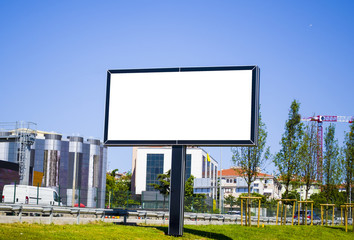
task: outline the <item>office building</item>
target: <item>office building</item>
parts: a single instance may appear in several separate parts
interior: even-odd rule
[[[132,192],[137,195],[145,194],[144,192],[156,191],[151,184],[158,183],[157,178],[158,174],[166,173],[171,167],[172,147],[134,147],[133,150],[132,173]],[[199,185],[194,184],[194,192],[206,194],[210,197],[215,199],[217,192],[216,188],[217,184],[217,171],[218,163],[206,152],[201,148],[192,147],[194,148],[187,148],[186,157],[186,180],[192,175],[196,178],[194,183],[199,183]],[[208,181],[198,180],[200,179],[204,179]]]

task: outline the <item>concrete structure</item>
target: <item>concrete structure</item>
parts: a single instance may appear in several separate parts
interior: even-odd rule
[[[83,137],[75,136],[70,136],[66,139],[63,139],[61,134],[41,131],[36,131],[34,137],[33,144],[27,145],[29,149],[24,156],[24,165],[23,172],[24,180],[21,181],[20,164],[21,153],[20,148],[21,143],[16,135],[20,131],[14,130],[1,132],[0,145],[0,177],[0,194],[4,184],[20,184],[55,188],[60,194],[63,204],[71,206],[79,202],[89,207],[104,207],[105,197],[105,192],[107,160],[107,150],[99,140],[95,139],[87,139],[85,142]]]
[[[171,155],[172,151],[171,147],[134,147],[133,150],[132,173],[132,192],[139,196],[144,191],[156,191],[148,184],[157,183],[157,175],[159,174],[166,173],[171,167]],[[197,179],[208,179],[208,186],[202,184],[199,189],[198,186],[194,189],[196,193],[204,193],[215,199],[217,192],[216,188],[217,184],[217,171],[218,163],[201,148],[187,148],[186,171],[186,180],[192,175]]]
[[[228,195],[232,195],[237,198],[243,193],[248,193],[248,187],[244,177],[241,175],[240,168],[236,168],[224,169],[222,171],[222,188],[224,192],[224,199]],[[258,193],[267,196],[272,199],[277,199],[281,198],[281,191],[282,187],[278,180],[272,175],[267,174],[259,172],[257,177],[255,181],[251,185],[251,193]],[[220,176],[220,171],[218,171],[218,176]]]

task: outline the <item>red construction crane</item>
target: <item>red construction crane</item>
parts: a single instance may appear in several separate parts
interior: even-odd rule
[[[317,128],[317,142],[319,147],[317,151],[317,168],[318,180],[322,181],[322,166],[323,160],[322,162],[323,156],[323,128],[322,126],[323,122],[338,122],[351,123],[354,121],[354,117],[352,116],[331,116],[320,115],[306,118],[302,118],[301,121],[315,121],[318,123]]]

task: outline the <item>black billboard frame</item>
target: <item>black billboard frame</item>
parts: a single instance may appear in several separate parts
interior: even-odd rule
[[[253,65],[251,66],[235,66],[213,67],[191,67],[169,68],[158,68],[136,69],[126,69],[108,70],[107,73],[106,99],[104,133],[104,142],[105,146],[172,146],[176,145],[197,146],[256,146],[258,138],[259,96],[259,90],[260,84],[259,82],[260,72],[259,66]],[[252,70],[252,87],[251,120],[251,127],[250,140],[108,140],[109,105],[110,95],[110,90],[111,74],[122,73],[131,73],[176,72],[205,71],[227,71],[229,70]]]

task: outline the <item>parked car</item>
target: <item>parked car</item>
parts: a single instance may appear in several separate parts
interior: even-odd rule
[[[236,215],[241,216],[241,211],[235,210],[231,211],[228,211],[227,214],[232,215]],[[243,216],[245,216],[245,212],[243,212]]]
[[[234,210],[232,211],[228,211],[228,213],[226,214],[233,215],[241,215],[241,211]]]
[[[311,220],[311,210],[307,210],[307,212],[306,216],[308,220]],[[313,216],[313,220],[320,220],[320,218],[314,211]],[[303,216],[305,212],[306,211],[301,210],[300,213],[300,221],[301,221]],[[297,219],[298,217],[298,211],[296,211],[294,217],[294,219]]]

